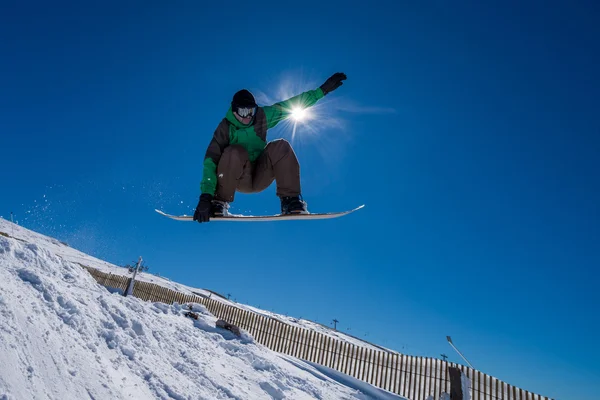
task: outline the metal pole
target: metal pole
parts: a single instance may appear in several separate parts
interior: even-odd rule
[[[140,267],[142,262],[142,257],[140,256],[135,268],[134,271],[132,278],[125,294],[125,296],[127,296],[132,295],[135,278]]]
[[[449,343],[454,349],[463,359],[470,367],[474,369],[474,368],[471,364],[462,354],[456,347],[452,342],[451,337],[449,336],[447,336],[447,339]]]

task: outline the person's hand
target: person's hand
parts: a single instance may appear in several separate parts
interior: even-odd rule
[[[200,196],[198,205],[197,206],[193,218],[193,220],[200,223],[205,222],[209,222],[210,220],[213,196],[205,193]]]
[[[324,95],[326,95],[341,86],[343,83],[342,81],[347,79],[347,77],[345,73],[341,73],[339,72],[334,74],[323,83],[320,87],[323,91]]]

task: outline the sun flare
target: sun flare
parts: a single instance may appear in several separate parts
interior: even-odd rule
[[[299,107],[292,109],[292,115],[293,119],[299,122],[307,118],[307,110]]]

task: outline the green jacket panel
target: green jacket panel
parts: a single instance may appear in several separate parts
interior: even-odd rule
[[[264,109],[267,119],[267,127],[272,128],[285,119],[290,117],[295,108],[300,108],[304,109],[309,108],[316,104],[321,99],[324,97],[323,91],[319,88],[308,91],[300,94],[289,99],[275,104],[271,106],[265,106]]]

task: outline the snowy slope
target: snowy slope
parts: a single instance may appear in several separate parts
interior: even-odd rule
[[[188,286],[148,273],[140,273],[136,276],[136,280],[150,282],[175,291],[188,294],[197,294],[209,297],[215,300],[269,317],[275,318],[290,325],[319,332],[324,335],[359,346],[381,351],[397,352],[375,345],[360,339],[317,323],[267,311],[248,305],[241,304],[213,294],[207,290]],[[88,255],[70,247],[53,238],[42,235],[0,218],[0,232],[4,232],[13,237],[33,243],[39,243],[63,259],[88,266],[104,272],[119,275],[127,275],[126,269]]]
[[[77,263],[108,268],[112,266],[68,247],[53,239],[39,235],[0,219],[0,231],[12,237],[0,236],[0,400],[30,399],[103,398],[168,399],[397,399],[401,398],[335,372],[297,359],[272,352],[246,335],[239,339],[229,332],[215,328],[215,318],[199,305],[200,320],[193,320],[183,316],[181,306],[147,302],[131,297],[125,298],[102,287]]]

